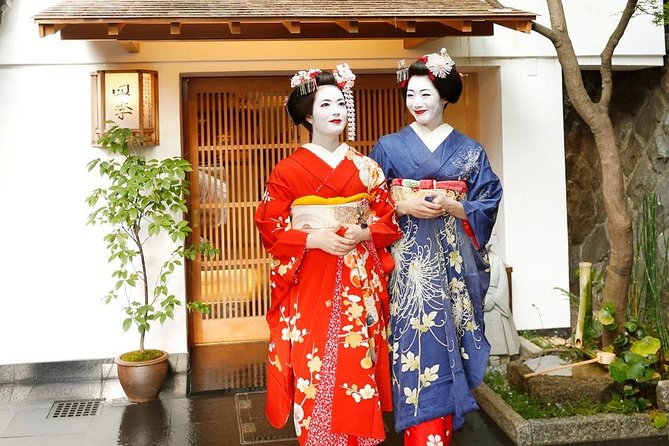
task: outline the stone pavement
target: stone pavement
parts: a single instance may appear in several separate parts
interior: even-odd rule
[[[249,394],[255,397],[253,415],[256,420],[263,418],[264,392],[212,394],[190,397],[186,396],[186,375],[175,375],[170,378],[158,400],[145,404],[133,404],[126,399],[116,379],[36,384],[0,384],[0,445],[60,446],[155,445],[220,445],[231,446],[251,444],[261,444],[265,446],[297,446],[292,430],[275,431],[263,425],[250,430],[242,409],[249,407],[240,404]],[[485,414],[472,414],[466,426],[455,435],[454,445],[513,445]],[[387,446],[402,446],[402,437],[390,431],[389,437],[383,444]],[[54,418],[54,405],[67,406]]]
[[[130,403],[124,395],[116,376],[112,359],[48,364],[0,365],[0,446],[28,445],[33,446],[89,446],[126,445],[130,446],[167,445],[225,445],[297,446],[291,426],[279,431],[270,428],[264,417],[264,392],[259,388],[230,389],[224,392],[208,392],[198,395],[188,395],[189,383],[188,359],[186,355],[174,355],[170,360],[173,373],[169,378],[158,400],[145,404]],[[514,445],[487,414],[478,412],[469,414],[466,425],[454,434],[452,445],[497,446]],[[665,437],[646,440],[589,443],[596,446],[632,445],[647,446],[669,445],[669,440]],[[402,446],[402,437],[391,430],[383,446]],[[394,425],[390,414],[386,420],[387,427]],[[225,367],[236,367],[233,363]]]

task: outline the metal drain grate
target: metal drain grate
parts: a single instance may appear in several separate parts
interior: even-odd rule
[[[55,401],[47,417],[48,418],[66,418],[79,417],[96,416],[100,414],[104,399],[89,399],[85,400]]]

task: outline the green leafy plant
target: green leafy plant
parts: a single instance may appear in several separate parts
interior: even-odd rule
[[[654,25],[665,25],[669,24],[669,3],[662,0],[639,0],[637,7],[637,12],[643,13],[651,16]]]
[[[608,330],[613,331],[617,330],[617,325],[615,321],[615,317],[616,309],[615,305],[611,303],[604,303],[600,309],[597,313],[596,318],[599,323],[603,327]]]
[[[646,382],[660,377],[652,367],[658,362],[657,352],[661,349],[659,339],[648,336],[643,338],[632,342],[629,350],[621,348],[623,352],[622,356],[617,356],[609,366],[609,372],[611,376],[615,381],[620,382],[631,380],[638,382]],[[616,345],[615,339],[613,344]]]
[[[103,187],[96,188],[86,200],[87,204],[94,209],[89,216],[88,224],[109,226],[111,230],[103,237],[110,255],[108,261],[117,267],[111,274],[116,282],[105,298],[105,302],[119,301],[126,316],[122,325],[125,332],[134,325],[140,334],[139,351],[143,353],[145,336],[154,321],[161,324],[174,317],[175,308],[183,304],[168,288],[169,279],[177,267],[181,265],[184,258],[193,259],[199,254],[211,256],[218,252],[207,243],[185,246],[186,237],[191,231],[189,223],[176,217],[180,213],[187,211],[186,198],[188,191],[186,176],[192,169],[188,161],[175,157],[161,160],[147,159],[135,150],[142,145],[142,140],[134,136],[130,130],[113,126],[101,135],[97,143],[113,156],[108,159],[96,158],[88,164],[89,172],[96,169],[107,184]],[[157,243],[162,234],[167,234],[175,244],[175,248],[163,262],[155,276],[149,273],[147,257],[150,242]],[[208,312],[208,306],[199,302],[187,304],[189,310]],[[125,300],[119,299],[120,290],[125,290]]]
[[[617,382],[622,384],[621,392],[622,398],[634,406],[636,411],[643,411],[651,407],[651,401],[655,392],[655,386],[662,375],[663,365],[657,354],[661,351],[660,339],[647,335],[645,327],[635,319],[629,318],[624,325],[624,332],[616,337],[610,349],[616,353],[616,357],[608,367],[610,376]],[[662,420],[655,422],[651,421],[654,426]]]

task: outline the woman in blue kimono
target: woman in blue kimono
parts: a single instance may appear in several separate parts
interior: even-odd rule
[[[381,137],[369,155],[380,164],[391,186],[391,193],[396,202],[404,237],[391,247],[396,265],[389,284],[391,321],[392,377],[396,431],[405,430],[405,445],[448,445],[452,434],[451,430],[461,428],[466,412],[478,409],[470,390],[481,384],[490,349],[484,334],[482,302],[489,284],[488,266],[483,251],[492,231],[502,193],[500,181],[491,168],[482,145],[443,122],[443,112],[448,103],[456,103],[462,91],[462,81],[453,61],[443,48],[440,52],[423,56],[406,69],[401,61],[398,77],[408,110],[417,121],[397,132]]]

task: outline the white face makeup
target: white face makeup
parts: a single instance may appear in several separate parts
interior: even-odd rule
[[[313,130],[313,139],[318,139],[319,136],[328,136],[339,135],[345,128],[347,121],[347,111],[345,101],[342,92],[338,87],[331,85],[319,86],[315,94],[312,116],[306,119],[312,124]]]
[[[439,94],[432,82],[427,76],[412,76],[409,80],[407,85],[406,106],[419,124],[423,125],[431,130],[435,130],[439,126],[444,123],[443,116],[443,112],[445,105],[445,101],[441,99]]]

